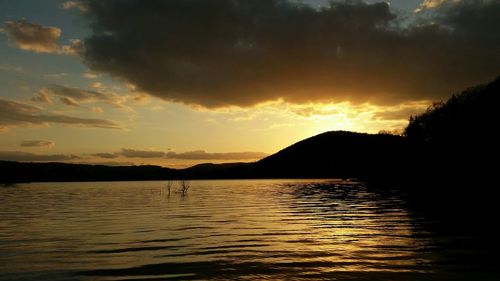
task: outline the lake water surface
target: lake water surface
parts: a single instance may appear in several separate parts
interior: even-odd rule
[[[190,188],[186,194],[179,193],[179,183],[173,181],[170,193],[165,182],[32,183],[0,188],[0,280],[11,280],[260,280],[499,280],[495,267],[489,259],[488,246],[482,247],[477,236],[459,233],[452,234],[440,231],[439,222],[409,209],[405,195],[387,188],[381,193],[360,182],[331,180],[230,180],[226,181],[190,181]]]

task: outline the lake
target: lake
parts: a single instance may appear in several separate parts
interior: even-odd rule
[[[500,280],[496,263],[491,261],[491,257],[496,255],[486,241],[473,231],[456,231],[410,206],[406,194],[388,186],[381,192],[362,182],[334,180],[226,180],[222,181],[191,181],[187,193],[180,193],[180,182],[171,182],[170,193],[167,181],[135,182],[42,183],[21,184],[0,188],[0,280],[7,280],[297,280]]]

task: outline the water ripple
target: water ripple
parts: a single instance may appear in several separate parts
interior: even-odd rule
[[[250,181],[193,181],[187,196],[166,192],[166,182],[73,183],[48,183],[26,184],[0,190],[0,280],[249,280],[315,280],[498,280],[494,264],[483,261],[495,255],[488,251],[488,244],[483,248],[469,247],[476,239],[466,235],[444,236],[434,229],[436,222],[409,210],[405,195],[387,188],[383,193],[378,193],[362,182],[333,180],[254,180]],[[479,250],[485,258],[471,261],[470,256],[478,256]],[[476,278],[479,271],[481,278]]]

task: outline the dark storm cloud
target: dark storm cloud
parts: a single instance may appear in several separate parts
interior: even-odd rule
[[[320,9],[278,0],[176,0],[164,1],[114,0],[106,1],[83,0],[92,33],[85,41],[82,55],[87,65],[94,71],[105,72],[137,85],[139,89],[166,100],[213,107],[233,105],[245,106],[281,98],[290,102],[320,101],[327,100],[390,104],[410,100],[441,99],[461,89],[493,78],[500,73],[500,35],[496,29],[500,24],[500,1],[469,0],[442,5],[434,9],[425,22],[419,21],[405,28],[398,25],[399,20],[386,3],[367,4],[361,1],[345,1]]]
[[[9,127],[21,125],[33,125],[56,124],[62,124],[89,127],[102,128],[121,129],[120,125],[112,121],[104,119],[84,118],[69,116],[68,115],[56,114],[44,111],[42,108],[24,103],[0,98],[0,131],[1,131]]]
[[[73,155],[59,154],[45,155],[19,151],[0,151],[0,160],[17,161],[22,161],[27,162],[31,161],[35,162],[58,161],[64,161],[71,160],[80,159],[80,157]]]

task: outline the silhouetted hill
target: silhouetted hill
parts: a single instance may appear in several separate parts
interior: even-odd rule
[[[257,162],[255,166],[257,174],[266,177],[330,177],[351,178],[355,177],[370,178],[393,177],[404,171],[401,164],[412,158],[414,154],[405,138],[400,136],[381,134],[370,134],[341,131],[327,132],[301,141]]]
[[[184,169],[178,171],[178,175],[180,178],[195,179],[230,179],[253,178],[255,177],[252,172],[254,163],[227,163],[219,164],[207,163],[196,165],[195,166]]]

